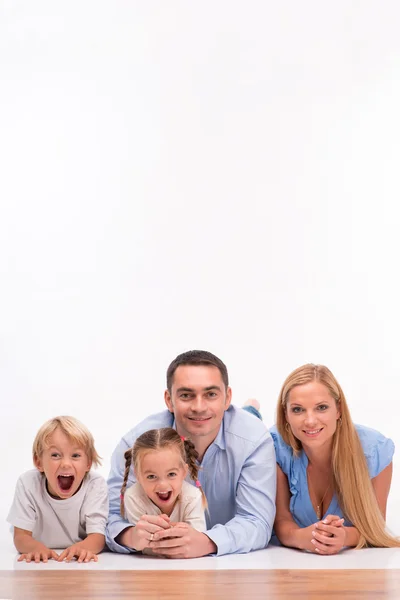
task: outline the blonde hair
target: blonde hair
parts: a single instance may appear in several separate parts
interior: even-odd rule
[[[140,472],[140,462],[146,452],[153,451],[158,451],[167,448],[173,447],[177,449],[183,464],[187,464],[190,476],[200,490],[202,497],[203,510],[207,510],[207,502],[205,494],[198,480],[198,475],[200,468],[197,462],[198,454],[193,443],[189,440],[180,436],[173,428],[162,428],[147,431],[137,438],[132,448],[126,451],[124,455],[125,459],[125,468],[123,484],[121,489],[120,498],[120,504],[121,514],[124,518],[124,495],[127,485],[130,470],[132,463],[136,473]]]
[[[277,428],[285,443],[291,446],[294,455],[298,456],[302,449],[302,444],[293,434],[291,428],[286,427],[287,421],[286,416],[289,393],[296,386],[302,385],[315,381],[325,385],[335,402],[337,407],[341,414],[341,418],[333,435],[332,458],[332,467],[335,490],[340,505],[346,517],[360,533],[360,539],[356,549],[370,546],[383,548],[400,547],[400,540],[390,535],[386,530],[385,521],[379,507],[371,481],[365,456],[360,440],[352,420],[344,394],[338,382],[329,369],[322,365],[307,364],[296,369],[288,376],[283,385],[279,396],[277,410]]]
[[[83,449],[86,453],[90,462],[98,466],[102,463],[94,445],[94,440],[92,435],[86,427],[80,421],[73,417],[69,416],[57,416],[45,422],[41,427],[35,437],[32,450],[34,463],[41,458],[43,451],[50,446],[50,439],[56,429],[60,429],[69,439],[73,443],[78,447]]]

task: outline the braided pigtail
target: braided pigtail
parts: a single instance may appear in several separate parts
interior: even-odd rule
[[[125,452],[124,456],[125,460],[125,468],[123,484],[121,489],[120,496],[120,511],[123,518],[125,518],[124,501],[124,495],[126,490],[130,469],[132,461],[132,449],[130,449]]]
[[[193,442],[185,438],[186,439],[182,439],[184,445],[186,457],[186,462],[188,466],[191,479],[195,482],[196,487],[200,490],[202,497],[202,501],[203,509],[206,510],[208,509],[208,505],[206,497],[203,489],[198,479],[198,475],[200,468],[197,461],[199,455],[195,448]]]

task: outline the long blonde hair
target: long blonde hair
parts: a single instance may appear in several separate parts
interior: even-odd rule
[[[296,386],[302,385],[315,381],[325,385],[335,402],[337,407],[341,414],[341,426],[339,422],[333,435],[332,458],[332,467],[335,491],[342,509],[346,517],[360,533],[360,539],[357,548],[369,547],[400,547],[400,540],[390,535],[386,530],[385,521],[379,507],[371,481],[365,456],[360,440],[352,420],[344,394],[338,382],[329,369],[322,365],[307,364],[296,369],[288,376],[283,385],[279,396],[277,410],[277,428],[285,443],[291,446],[294,455],[298,456],[302,449],[302,444],[293,434],[290,427],[286,428],[287,420],[286,415],[289,393]]]

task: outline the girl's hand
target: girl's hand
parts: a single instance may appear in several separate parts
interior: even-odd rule
[[[84,562],[86,563],[92,560],[97,563],[99,557],[93,552],[79,545],[79,543],[69,547],[64,550],[58,558],[58,562],[61,562],[65,560],[65,562],[70,562],[73,558],[77,558],[77,562],[80,563]]]
[[[56,560],[60,557],[55,551],[43,546],[43,548],[38,550],[26,553],[21,554],[17,560],[20,562],[25,560],[29,564],[32,560],[36,563],[42,561],[47,564],[48,559],[52,559]]]
[[[341,519],[333,515],[329,515],[324,520],[316,523],[312,532],[313,537],[311,541],[314,547],[316,553],[325,555],[332,554],[336,554],[345,546],[346,536],[346,531],[343,525],[345,519]]]
[[[143,515],[134,527],[130,528],[131,540],[130,547],[138,551],[140,551],[147,547],[150,547],[150,542],[153,541],[153,537],[156,532],[166,529],[170,529],[170,518],[166,515],[157,516],[153,515]]]

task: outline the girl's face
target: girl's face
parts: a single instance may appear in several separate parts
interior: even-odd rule
[[[291,428],[293,434],[302,444],[305,449],[309,448],[314,450],[331,441],[337,426],[337,421],[340,416],[340,412],[337,407],[336,402],[325,385],[315,381],[309,382],[311,383],[296,386],[290,391],[286,407],[286,418]]]
[[[140,468],[137,477],[146,494],[155,505],[165,514],[170,515],[174,507],[176,501],[181,491],[183,482],[188,472],[188,466],[182,463],[182,459],[178,449],[171,447],[159,451],[153,450],[146,452],[140,458]]]

